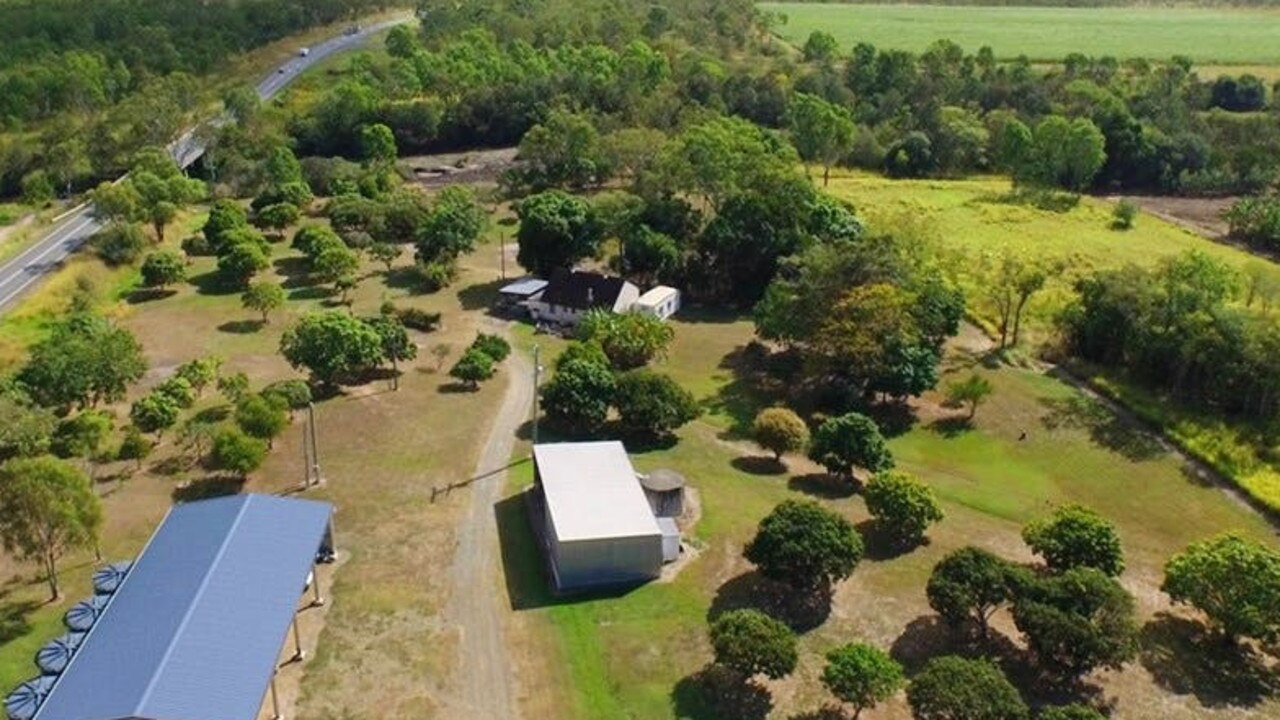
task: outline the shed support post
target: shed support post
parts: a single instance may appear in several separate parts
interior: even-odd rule
[[[313,564],[313,579],[312,583],[313,595],[313,600],[312,605],[317,607],[325,605],[325,600],[321,592],[320,586],[319,567],[317,564]]]
[[[295,643],[295,652],[294,661],[301,661],[305,659],[305,653],[302,646],[298,622],[298,616],[296,612],[293,617],[292,626]]]
[[[279,705],[278,694],[276,684],[276,673],[273,672],[270,684],[270,692],[272,704],[272,720],[283,720],[283,716],[280,711]]]

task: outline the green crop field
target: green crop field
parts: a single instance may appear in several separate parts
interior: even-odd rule
[[[1123,8],[1011,7],[978,7],[801,3],[760,3],[761,9],[785,15],[788,21],[776,29],[785,38],[799,45],[815,29],[832,33],[845,50],[860,41],[883,47],[919,51],[938,39],[951,39],[971,52],[987,44],[1001,59],[1024,55],[1035,61],[1056,61],[1073,52],[1129,58],[1165,59],[1182,54],[1201,64],[1240,65],[1280,65],[1280,11],[1272,9],[1127,7]]]

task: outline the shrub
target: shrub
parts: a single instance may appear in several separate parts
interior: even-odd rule
[[[108,265],[117,266],[133,264],[141,256],[147,245],[147,239],[138,225],[124,223],[112,223],[93,235],[89,242],[96,252]]]
[[[159,434],[175,424],[182,408],[173,399],[162,393],[153,392],[132,403],[130,411],[130,419],[137,428],[143,432]]]
[[[883,472],[873,477],[864,490],[865,501],[869,512],[876,520],[879,531],[902,546],[913,546],[921,542],[928,527],[943,519],[943,513],[932,489],[907,474],[898,472]]]
[[[915,720],[1024,720],[1029,717],[1029,710],[1017,691],[997,666],[988,660],[971,660],[954,656],[941,656],[929,660],[908,687],[907,695]]]
[[[219,431],[214,438],[210,455],[213,468],[226,471],[242,479],[259,467],[265,458],[267,450],[266,442],[246,434],[237,428],[231,427]]]
[[[752,433],[756,442],[763,448],[774,453],[775,460],[780,460],[785,453],[802,451],[808,445],[810,433],[807,425],[796,413],[789,409],[781,407],[763,409],[756,417],[753,423]]]
[[[1134,619],[1134,599],[1116,580],[1093,568],[1081,567],[1069,570],[1058,576],[1040,579],[1027,585],[1020,593],[1013,607],[1014,621],[1041,668],[1061,678],[1075,678],[1100,667],[1118,669],[1135,655],[1137,648],[1137,628]]]
[[[622,425],[628,432],[657,437],[663,437],[696,418],[701,412],[693,395],[667,376],[641,368],[624,373],[618,378],[615,401]]]
[[[894,463],[880,430],[873,420],[859,413],[852,412],[845,415],[829,419],[821,424],[813,436],[809,451],[809,457],[832,473],[845,477],[851,477],[853,468],[858,467],[874,472],[891,469]]]
[[[1023,539],[1034,553],[1042,557],[1050,569],[1061,571],[1079,567],[1093,567],[1115,577],[1124,570],[1123,556],[1119,539],[1113,526],[1098,514],[1080,505],[1067,505],[1056,509],[1052,515],[1029,523],[1022,531]]]
[[[284,405],[273,402],[270,397],[262,394],[244,396],[237,404],[235,411],[235,421],[244,432],[253,437],[267,441],[270,448],[273,440],[288,424]]]
[[[487,355],[496,363],[500,362],[506,359],[511,351],[510,344],[502,337],[495,335],[480,333],[470,346],[470,349],[475,349]]]
[[[495,371],[493,359],[487,354],[475,348],[469,348],[461,357],[450,371],[451,376],[463,382],[469,387],[473,389],[478,387],[479,382],[491,378]]]
[[[313,397],[309,386],[305,381],[296,379],[279,381],[267,385],[262,391],[262,396],[290,411],[296,411],[307,407],[312,401]]]
[[[798,661],[797,644],[794,633],[784,624],[755,609],[740,609],[724,613],[710,625],[710,637],[716,663],[745,677],[761,674],[774,679],[783,677],[793,671]]]
[[[1139,209],[1137,205],[1128,199],[1121,199],[1113,209],[1111,227],[1117,230],[1128,230],[1134,227],[1139,213]]]
[[[827,663],[821,678],[824,685],[840,700],[853,706],[855,719],[865,709],[873,706],[893,696],[904,684],[905,680],[902,666],[881,649],[867,644],[851,643],[831,651],[826,655]]]
[[[184,281],[186,274],[184,259],[173,251],[163,250],[147,255],[141,267],[141,272],[144,286],[161,288]]]
[[[211,256],[215,254],[213,248],[208,239],[199,234],[186,237],[181,242],[181,249],[189,258],[198,257]]]

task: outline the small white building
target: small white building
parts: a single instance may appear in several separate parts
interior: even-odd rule
[[[633,311],[648,314],[663,320],[668,319],[681,308],[681,293],[676,289],[668,286],[660,285],[649,290],[640,296],[631,307]]]
[[[621,278],[583,271],[562,272],[555,274],[540,293],[528,299],[526,303],[533,321],[562,325],[576,325],[587,311],[594,309],[603,309],[616,313],[629,311],[640,296],[639,289],[633,284]]]
[[[615,441],[542,444],[534,446],[535,492],[540,492],[543,503],[543,542],[555,587],[560,591],[572,591],[643,582],[658,577],[665,558],[664,546],[671,546],[670,529],[664,532],[655,518],[622,443]]]

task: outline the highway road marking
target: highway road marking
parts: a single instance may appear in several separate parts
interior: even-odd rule
[[[39,241],[30,246],[0,267],[0,277],[9,274],[11,270],[16,271],[15,266],[27,264],[27,256],[44,248],[46,243],[67,231],[73,225],[84,220],[82,218],[77,220],[69,220],[63,227],[53,229]],[[87,207],[80,211],[87,212]],[[4,280],[0,280],[1,286]]]
[[[85,217],[75,228],[68,231],[69,236],[55,240],[39,255],[27,264],[27,266],[36,264],[45,258],[49,253],[63,249],[64,241],[77,239],[74,235],[95,221],[93,217]],[[44,277],[47,272],[37,272],[32,274],[14,290],[0,299],[0,307],[4,307],[16,296],[22,292],[32,283]],[[72,254],[73,248],[60,258],[59,262]],[[50,239],[55,238],[51,234]]]

